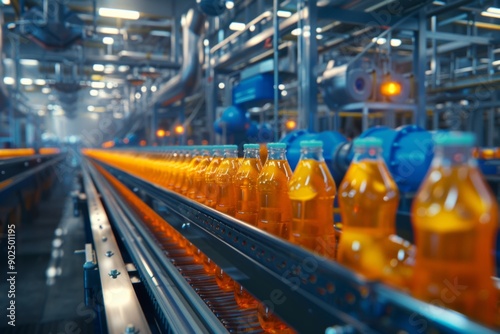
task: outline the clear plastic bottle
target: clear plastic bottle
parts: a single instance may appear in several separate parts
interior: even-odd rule
[[[267,146],[268,152],[267,159],[258,178],[257,188],[259,212],[258,210],[257,227],[274,235],[289,240],[289,228],[292,218],[292,210],[291,203],[288,193],[288,183],[291,177],[292,173],[291,169],[286,158],[286,143],[269,143]],[[265,304],[258,303],[258,315],[259,323],[266,332],[284,334],[294,332],[272,312]]]
[[[192,146],[192,157],[186,170],[186,171],[182,187],[181,188],[181,193],[189,198],[194,199],[195,196],[189,197],[188,191],[193,187],[194,181],[194,176],[196,169],[198,165],[202,159],[202,151],[200,146]]]
[[[205,146],[201,148],[202,154],[202,158],[196,168],[193,175],[193,184],[191,188],[188,192],[188,197],[194,199],[199,203],[204,204],[206,199],[205,190],[205,173],[212,159],[211,155],[212,151],[210,147]]]
[[[255,226],[257,225],[258,202],[257,189],[257,180],[262,168],[260,157],[260,148],[259,144],[244,144],[244,157],[235,177],[236,193],[236,212],[235,217],[248,224]],[[235,299],[238,305],[243,308],[255,308],[258,302],[253,296],[238,283],[234,281],[234,287]]]
[[[495,274],[494,257],[494,243],[498,227],[498,204],[477,166],[477,161],[471,156],[476,137],[471,133],[450,132],[437,134],[435,138],[435,155],[429,171],[412,204],[412,216],[416,247],[415,269],[412,283],[412,293],[417,298],[430,302],[437,300],[441,306],[453,309],[487,325],[493,325],[497,303],[497,293],[492,278]]]
[[[286,158],[286,143],[268,143],[268,157],[258,178],[257,188],[259,209],[257,223],[258,228],[274,235],[289,240],[289,228],[292,218],[291,202],[288,195],[288,183],[291,177],[292,173],[291,169]]]
[[[240,167],[239,168],[235,177],[236,193],[236,212],[235,217],[251,225],[256,226],[257,224],[258,205],[257,186],[258,177],[262,169],[262,166],[259,153],[259,144],[244,144],[244,158]]]
[[[185,174],[186,176],[186,171],[188,167],[192,157],[192,148],[190,147],[185,147],[183,151],[182,150],[181,158],[179,162],[178,168],[175,175],[175,182],[174,189],[177,193],[181,193],[182,186],[184,182]]]
[[[382,147],[382,140],[375,138],[359,138],[354,141],[355,156],[338,190],[340,211],[342,219],[342,233],[338,248],[338,262],[362,274],[369,279],[381,279],[385,282],[406,289],[412,273],[411,265],[413,249],[409,243],[394,235],[395,231],[395,221],[399,200],[399,191],[381,155]]]
[[[222,146],[216,145],[212,147],[213,154],[212,155],[212,160],[208,166],[205,173],[205,205],[215,209],[219,196],[218,187],[216,183],[216,176],[217,170],[223,158],[223,151]]]
[[[217,170],[215,177],[219,195],[215,209],[229,215],[234,216],[236,210],[235,185],[234,180],[239,167],[238,156],[238,147],[235,145],[224,145],[224,157]]]
[[[288,192],[292,205],[293,212],[290,237],[290,241],[301,246],[331,259],[335,259],[335,234],[333,222],[333,204],[336,193],[336,188],[335,183],[327,166],[324,160],[323,153],[323,143],[320,141],[300,141],[301,155],[298,164],[290,180]]]

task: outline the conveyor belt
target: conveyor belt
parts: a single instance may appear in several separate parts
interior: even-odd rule
[[[261,301],[272,304],[276,313],[300,333],[321,333],[328,329],[364,333],[420,333],[425,324],[425,331],[444,333],[494,333],[494,331],[471,321],[459,313],[422,302],[377,282],[366,281],[357,275],[337,264],[319,257],[301,248],[279,239],[175,193],[113,167],[97,162],[99,172],[106,176],[107,182],[94,169],[93,174],[105,202],[122,201],[119,205],[128,216],[132,215],[131,201],[146,203],[140,211],[144,223],[140,223],[137,212],[134,227],[136,238],[132,232],[124,239],[127,245],[141,244],[154,250],[158,270],[166,270],[184,297],[183,302],[188,302],[195,315],[205,317],[209,309],[230,332],[239,332],[245,327],[255,331],[253,309],[239,314],[231,295],[218,291],[214,280],[204,274],[201,265],[182,246],[192,243]],[[161,215],[183,238],[180,245],[158,224],[153,224]],[[201,297],[197,300],[186,290],[187,281]],[[123,203],[124,192],[130,201],[128,205]],[[235,319],[245,315],[250,315],[242,322]],[[213,323],[209,326],[215,332]],[[179,280],[179,272],[184,279]]]

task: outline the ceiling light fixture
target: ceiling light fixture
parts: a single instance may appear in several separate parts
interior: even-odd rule
[[[51,91],[52,90],[48,87],[43,87],[41,91],[42,91],[43,94],[49,94]]]
[[[402,43],[403,42],[399,39],[391,39],[390,44],[393,47],[399,47]]]
[[[97,32],[104,34],[111,34],[116,35],[121,33],[120,29],[111,27],[97,27]]]
[[[233,1],[226,1],[225,5],[227,9],[231,10],[232,9],[233,9],[235,4],[234,3]]]
[[[22,85],[26,85],[28,86],[33,84],[33,80],[29,78],[22,78],[21,77],[20,82]]]
[[[488,11],[484,11],[480,13],[482,14],[480,15],[487,17],[496,18],[500,18],[500,13],[492,12]],[[491,8],[490,6],[489,10]]]
[[[229,24],[229,29],[235,31],[242,31],[244,30],[246,25],[244,23],[238,22],[231,22],[230,26]]]
[[[91,83],[91,86],[92,88],[101,89],[106,87],[106,84],[103,82],[101,82],[95,81]]]
[[[93,89],[89,91],[89,94],[94,97],[98,96],[99,95],[99,91],[95,89]]]
[[[104,65],[100,64],[94,64],[93,66],[93,70],[97,72],[101,72],[104,71],[105,67]]]
[[[111,37],[104,37],[102,41],[103,43],[104,44],[109,45],[113,45],[114,43],[114,39]]]
[[[301,28],[297,28],[293,30],[292,30],[291,34],[295,36],[299,36],[302,32]]]
[[[487,10],[487,12],[495,13],[496,14],[500,14],[500,8],[493,7],[489,7]]]
[[[277,16],[283,18],[287,18],[291,17],[292,13],[290,11],[278,10],[277,12]]]
[[[38,66],[39,62],[38,60],[34,59],[21,59],[19,63],[25,66]]]
[[[120,72],[124,72],[128,71],[130,67],[127,65],[121,65],[118,67],[118,71]]]
[[[4,77],[3,82],[5,83],[3,84],[10,85],[14,85],[15,81],[14,78],[10,77]]]
[[[43,86],[46,84],[46,80],[42,79],[36,79],[34,82],[36,85]]]
[[[90,112],[94,112],[95,111],[95,107],[93,105],[89,105],[87,108],[88,111]]]
[[[11,1],[9,0],[2,0],[2,3],[5,5],[10,5],[11,3]]]
[[[124,19],[135,20],[139,19],[141,13],[137,11],[127,10],[108,8],[99,8],[99,15],[105,17],[119,18]]]

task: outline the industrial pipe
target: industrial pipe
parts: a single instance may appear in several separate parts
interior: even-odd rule
[[[3,80],[5,77],[4,64],[1,55],[3,55],[3,29],[2,29],[4,22],[4,16],[2,12],[0,15],[0,78],[2,78],[0,82],[0,112],[4,109],[8,102],[8,93],[7,89]]]
[[[200,49],[199,44],[204,27],[205,20],[205,16],[196,10],[190,9],[187,14],[183,27],[183,63],[180,71],[176,76],[172,78],[160,88],[157,94],[153,95],[151,108],[154,104],[160,104],[164,106],[169,105],[178,101],[191,93],[197,84],[200,74],[200,65],[199,54],[195,51]]]

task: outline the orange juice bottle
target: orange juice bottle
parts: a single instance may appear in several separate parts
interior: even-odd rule
[[[268,143],[268,158],[259,175],[257,184],[258,204],[259,208],[257,222],[257,227],[274,235],[288,240],[289,236],[289,228],[292,218],[292,213],[291,202],[288,195],[288,183],[291,177],[292,172],[285,155],[286,151],[286,143]]]
[[[176,193],[181,193],[186,173],[186,171],[189,166],[192,156],[192,148],[190,147],[186,147],[183,151],[182,157],[180,161],[176,175],[174,191],[178,192]]]
[[[437,300],[441,306],[453,309],[487,325],[493,325],[497,300],[497,293],[492,278],[495,274],[493,248],[498,226],[498,204],[477,167],[476,161],[472,156],[472,150],[476,137],[471,133],[450,132],[435,135],[435,155],[425,181],[421,186],[412,204],[412,216],[416,248],[415,270],[413,277],[412,293],[415,297],[429,302]]]
[[[257,193],[257,180],[262,168],[262,166],[259,154],[259,144],[244,144],[244,159],[235,176],[236,202],[236,212],[235,217],[251,225],[256,226],[257,224],[258,202]]]
[[[288,192],[292,205],[293,214],[290,232],[290,241],[296,244],[332,259],[335,259],[335,233],[333,223],[333,204],[336,192],[336,188],[335,183],[324,160],[323,153],[323,142],[310,140],[312,141],[300,141],[301,153],[300,159],[296,168],[288,185]]]
[[[257,186],[258,206],[257,227],[274,235],[288,240],[289,236],[289,228],[292,218],[292,211],[291,202],[288,195],[288,183],[291,177],[292,173],[291,169],[286,158],[286,143],[269,143],[267,146],[268,152],[267,159],[258,178]],[[258,303],[258,315],[259,323],[266,332],[273,333],[292,333],[292,330],[275,315],[265,304]]]
[[[224,145],[224,156],[217,170],[215,177],[219,195],[215,209],[229,215],[234,216],[236,208],[235,193],[235,187],[234,180],[239,167],[237,152],[237,145]]]
[[[212,159],[211,154],[211,149],[207,146],[203,146],[201,149],[202,153],[202,157],[193,174],[193,181],[192,186],[188,192],[188,197],[194,199],[198,202],[204,204],[206,196],[205,193],[205,173]]]
[[[202,158],[201,151],[199,146],[192,146],[192,157],[190,162],[186,170],[184,179],[183,184],[181,188],[181,193],[189,197],[188,194],[188,190],[193,187],[194,179],[194,174],[196,169]],[[194,196],[190,198],[194,199]]]
[[[262,168],[260,157],[258,144],[244,144],[244,158],[235,178],[236,198],[236,212],[235,217],[251,225],[256,226],[258,209],[257,202],[257,180]],[[234,281],[234,287],[235,299],[238,305],[243,308],[253,308],[257,306],[257,300],[246,290],[238,283]]]
[[[399,191],[381,155],[382,140],[375,138],[357,138],[354,142],[355,157],[338,189],[340,210],[342,219],[342,233],[338,248],[338,262],[362,274],[369,279],[382,279],[384,282],[404,288],[408,286],[408,280],[411,275],[412,248],[410,244],[394,235],[395,231],[395,221],[399,200]]]
[[[173,190],[175,186],[175,174],[178,169],[180,158],[181,160],[181,154],[180,150],[176,150],[174,151],[173,151],[170,158],[170,162],[168,168],[166,172],[165,179],[164,183],[167,188]]]
[[[206,200],[204,204],[214,209],[218,200],[218,187],[216,183],[216,176],[217,170],[223,158],[223,153],[222,146],[218,145],[212,146],[212,160],[208,166],[205,173],[205,192],[204,190]]]

